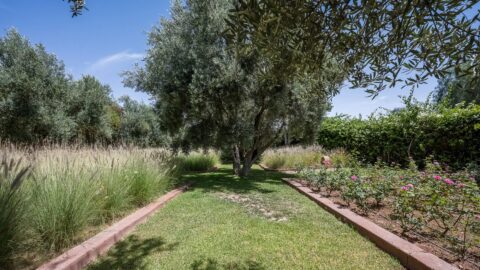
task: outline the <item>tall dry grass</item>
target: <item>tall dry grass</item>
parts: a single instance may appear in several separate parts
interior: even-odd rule
[[[288,146],[284,147],[268,149],[262,156],[261,162],[266,166],[272,169],[292,169],[300,167],[312,167],[320,165],[322,156],[326,154],[323,148],[319,146],[310,146],[306,147],[296,146]]]
[[[174,165],[172,154],[165,149],[105,148],[65,147],[51,146],[35,148],[31,147],[24,148],[5,144],[0,147],[1,174],[0,181],[0,265],[6,265],[10,262],[20,261],[19,257],[26,253],[38,253],[40,258],[47,253],[54,253],[66,248],[88,236],[96,229],[131,210],[147,203],[178,183],[178,177],[172,173]],[[8,264],[7,268],[24,268],[25,265]],[[30,167],[28,175],[22,171]],[[15,181],[21,173],[21,181]],[[32,265],[36,263],[33,258]]]
[[[272,169],[296,169],[309,167],[312,168],[319,168],[322,164],[322,157],[327,156],[331,157],[332,165],[338,167],[343,167],[348,166],[353,162],[355,162],[352,156],[342,149],[326,150],[319,146],[313,145],[315,146],[290,146],[268,149],[262,156],[261,163]]]
[[[210,170],[220,164],[220,157],[219,153],[213,150],[209,150],[207,151],[196,151],[192,152],[187,155],[185,154],[181,154],[176,157],[176,162],[179,166],[178,170],[185,172],[205,172]]]

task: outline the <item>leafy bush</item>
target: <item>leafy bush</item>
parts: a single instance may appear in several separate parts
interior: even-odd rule
[[[338,116],[325,119],[319,131],[318,143],[328,149],[342,147],[364,161],[374,163],[379,159],[388,163],[399,163],[406,166],[411,158],[420,163],[429,156],[434,156],[436,160],[458,169],[463,168],[468,162],[480,162],[480,105],[459,106],[452,108],[439,107],[426,104],[420,104],[406,101],[407,105],[405,109],[401,109],[393,112],[363,119]]]
[[[458,251],[463,258],[470,247],[480,240],[480,189],[469,171],[461,171],[453,173],[444,170],[438,162],[427,159],[425,163],[425,171],[419,171],[413,160],[410,160],[408,168],[389,167],[378,164],[363,167],[328,169],[323,168],[317,169],[306,168],[299,173],[314,190],[322,191],[327,196],[331,196],[332,191],[338,191],[343,201],[349,205],[354,202],[357,208],[365,215],[375,208],[388,205],[392,210],[391,218],[398,221],[404,233],[414,231],[433,234],[450,242],[452,248]]]

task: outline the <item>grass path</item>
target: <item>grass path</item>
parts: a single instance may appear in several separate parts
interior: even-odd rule
[[[248,179],[240,179],[231,175],[231,170],[226,166],[222,166],[218,172],[188,175],[184,178],[195,182],[194,188],[172,201],[150,218],[147,223],[141,225],[125,240],[121,242],[105,256],[89,267],[90,270],[105,269],[292,269],[403,269],[398,262],[347,226],[306,198],[281,182],[281,174],[254,169]]]

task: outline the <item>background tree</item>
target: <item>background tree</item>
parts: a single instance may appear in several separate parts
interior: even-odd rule
[[[0,41],[0,137],[16,142],[31,142],[51,138],[59,140],[67,140],[72,136],[71,131],[74,122],[66,115],[64,99],[68,94],[71,77],[65,74],[63,63],[57,59],[54,55],[47,53],[42,45],[33,46],[15,30],[9,30]]]
[[[467,104],[472,103],[480,104],[480,83],[472,80],[472,75],[466,75],[460,76],[455,74],[455,72],[451,72],[444,78],[438,79],[438,85],[435,90],[434,97],[434,101],[438,103],[442,103],[451,106],[455,106],[455,105],[463,102]]]
[[[82,14],[83,10],[88,10],[86,6],[85,0],[68,0],[66,1],[70,4],[70,8],[72,15],[72,17],[74,17]],[[64,1],[66,0],[62,0]]]
[[[112,99],[110,87],[99,82],[95,77],[87,75],[76,81],[65,72],[63,63],[52,54],[48,53],[42,45],[33,45],[24,37],[14,30],[10,30],[0,40],[0,141],[8,140],[12,142],[30,144],[48,142],[64,143],[73,142],[90,144],[97,143],[115,143],[122,142],[142,146],[153,146],[162,145],[167,139],[159,130],[159,125],[152,106],[139,103],[128,98],[122,98],[123,107]]]
[[[333,65],[331,71],[320,74],[304,73],[294,77],[283,78],[284,67],[259,54],[252,54],[245,57],[237,57],[228,48],[222,34],[226,29],[225,19],[231,6],[230,1],[215,1],[186,1],[184,6],[178,1],[172,5],[172,19],[162,19],[160,26],[156,26],[150,34],[149,43],[150,47],[145,60],[145,67],[126,74],[126,84],[151,94],[155,99],[162,129],[166,130],[174,138],[173,145],[187,150],[192,147],[214,147],[231,150],[233,156],[235,173],[246,176],[254,162],[258,160],[262,153],[278,139],[286,126],[294,133],[313,139],[315,131],[328,105],[329,95],[336,87],[340,80]]]
[[[122,114],[119,133],[119,139],[123,142],[129,144],[134,144],[144,146],[160,146],[165,145],[167,138],[161,133],[158,118],[152,106],[138,102],[127,96],[120,97],[120,102],[122,105]]]
[[[112,128],[108,113],[108,109],[112,102],[110,95],[112,91],[108,85],[102,85],[97,79],[92,76],[83,76],[81,79],[75,82],[70,97],[68,113],[74,120],[76,127],[76,139],[81,142],[85,142],[89,144],[104,140],[111,140],[112,136]]]

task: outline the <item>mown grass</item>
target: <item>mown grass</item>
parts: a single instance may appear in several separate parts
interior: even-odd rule
[[[104,269],[402,269],[401,265],[393,258],[381,251],[351,228],[339,221],[302,195],[281,182],[282,174],[262,171],[255,167],[249,177],[245,179],[236,178],[227,166],[222,166],[217,172],[185,175],[184,179],[195,183],[192,189],[169,203],[125,240],[119,244],[105,256],[89,266],[89,270]]]

